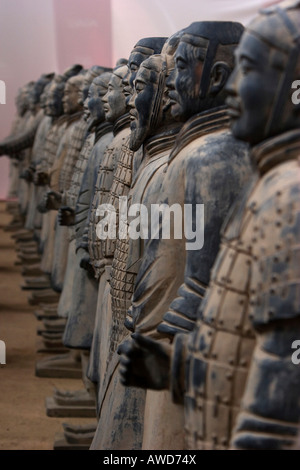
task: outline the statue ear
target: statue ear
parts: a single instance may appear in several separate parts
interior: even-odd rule
[[[219,61],[215,63],[212,69],[211,74],[211,80],[210,85],[209,94],[213,95],[217,95],[224,88],[229,77],[231,73],[231,70],[229,66],[224,62]]]

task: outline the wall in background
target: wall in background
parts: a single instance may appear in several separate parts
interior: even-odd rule
[[[57,70],[55,37],[54,30],[54,20],[52,0],[0,0],[0,79],[6,82],[6,105],[0,104],[0,140],[9,134],[15,112],[15,96],[19,87],[30,80],[37,79],[42,72],[49,72]],[[5,197],[7,193],[8,181],[8,159],[0,156],[0,198]]]
[[[0,104],[0,140],[9,134],[15,112],[14,101],[18,88],[28,81],[37,79],[44,72],[61,72],[72,63],[82,63],[86,68],[96,64],[112,67],[120,57],[128,57],[133,46],[140,38],[150,36],[168,36],[197,20],[235,20],[246,24],[264,4],[278,3],[277,1],[247,0],[163,0],[0,0],[0,79],[6,82],[6,104]],[[0,198],[6,197],[8,185],[8,159],[0,156]]]
[[[28,81],[37,79],[44,72],[61,72],[71,64],[80,62],[85,68],[97,64],[107,66],[112,66],[112,44],[110,0],[0,0],[0,80],[4,80],[6,84],[6,104],[0,104],[0,141],[9,134],[15,113],[15,98],[18,88]],[[7,193],[8,183],[9,161],[6,157],[0,157],[0,198],[4,198]]]
[[[262,0],[196,0],[111,0],[112,17],[113,49],[113,59],[114,63],[119,57],[128,57],[132,48],[139,39],[149,36],[165,36],[167,37],[195,21],[226,20],[238,21],[246,25],[256,13],[266,2]],[[273,1],[267,3],[277,3]]]
[[[55,33],[57,60],[59,70],[63,70],[68,67],[71,63],[81,63],[87,68],[95,65],[112,66],[112,57],[111,4],[110,0],[53,0],[56,35]]]

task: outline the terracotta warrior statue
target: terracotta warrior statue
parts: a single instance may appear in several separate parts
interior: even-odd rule
[[[59,208],[58,217],[58,222],[60,226],[66,230],[66,240],[56,239],[55,250],[60,250],[60,245],[67,242],[68,246],[67,253],[67,265],[63,280],[62,291],[58,307],[58,316],[67,318],[70,307],[74,273],[75,273],[74,266],[76,263],[75,238],[74,227],[69,224],[68,214],[72,215],[72,212],[75,208],[76,201],[79,191],[81,179],[88,159],[94,143],[94,133],[89,131],[90,124],[83,110],[83,104],[87,97],[90,85],[95,77],[103,72],[103,68],[99,66],[92,66],[86,73],[82,82],[79,93],[79,105],[82,105],[82,110],[81,117],[74,128],[74,132],[72,135],[73,142],[69,146],[59,174],[60,188],[60,192],[56,194],[56,200],[55,207]]]
[[[84,74],[81,73],[67,80],[65,87],[63,100],[64,112],[70,116],[72,121],[68,126],[64,133],[59,145],[53,166],[50,170],[49,187],[49,191],[45,194],[43,203],[46,210],[52,210],[57,216],[57,211],[60,207],[64,191],[68,189],[70,185],[73,165],[80,152],[87,126],[86,122],[82,120],[83,107],[82,100],[82,92],[84,81]],[[54,236],[52,254],[51,283],[54,290],[61,293],[67,261],[68,245],[68,227],[57,225],[55,230],[48,236]]]
[[[30,83],[28,85],[25,89],[25,98],[28,102],[29,112],[26,116],[25,126],[21,129],[20,133],[7,137],[0,145],[0,154],[13,155],[19,154],[21,157],[21,164],[19,168],[21,180],[19,184],[18,199],[19,197],[19,208],[25,223],[30,197],[29,181],[26,181],[26,173],[28,176],[28,170],[32,157],[32,149],[37,131],[41,124],[44,118],[44,114],[43,110],[40,106],[40,98],[46,85],[52,80],[54,74],[43,74],[36,82]]]
[[[123,88],[122,81],[128,70],[127,65],[123,65],[114,69],[108,86],[108,90],[102,99],[104,106],[105,117],[107,121],[113,124],[113,131],[114,137],[104,154],[99,167],[92,205],[89,217],[89,230],[88,234],[89,242],[88,246],[90,261],[93,267],[96,279],[98,280],[98,302],[94,328],[88,377],[95,383],[101,384],[100,371],[106,364],[107,348],[104,347],[108,340],[105,330],[106,325],[109,325],[110,312],[109,284],[110,268],[113,252],[109,239],[105,244],[97,237],[96,228],[99,218],[97,210],[99,205],[107,203],[109,198],[113,177],[120,157],[122,146],[130,131],[129,126],[129,116],[126,109],[125,95],[123,93]],[[100,336],[102,341],[101,348],[103,347],[103,351],[99,351],[99,342]]]
[[[78,184],[78,197],[73,196],[67,211],[69,216],[61,215],[68,218],[68,223],[72,219],[72,228],[76,246],[76,264],[79,268],[84,262],[88,265],[88,244],[85,236],[85,230],[91,204],[94,196],[93,192],[95,187],[98,170],[106,150],[113,138],[112,124],[106,121],[103,107],[102,98],[107,92],[108,86],[111,76],[111,72],[104,72],[94,79],[90,87],[88,97],[84,103],[85,115],[88,116],[89,127],[94,137],[94,143],[85,165],[85,170],[80,178],[74,174],[74,183]],[[64,334],[64,344],[68,347],[87,350],[91,348],[98,289],[98,284],[91,271],[82,269],[75,269],[71,296],[72,301],[68,315],[68,319]]]
[[[64,113],[63,101],[64,93],[67,82],[72,76],[76,76],[81,70],[82,66],[76,65],[67,70],[65,74],[56,76],[51,86],[47,96],[45,113],[52,117],[52,126],[46,137],[45,145],[43,153],[34,175],[34,183],[43,188],[41,192],[42,194],[41,201],[37,208],[43,213],[42,227],[39,248],[42,253],[41,270],[50,275],[52,270],[54,235],[54,226],[56,222],[57,213],[53,210],[47,211],[44,201],[48,199],[47,193],[49,189],[51,170],[56,160],[63,151],[65,145],[64,143],[74,119],[74,114]],[[75,120],[77,120],[77,116],[75,112]]]
[[[136,160],[140,160],[137,153],[132,152],[129,148],[128,143],[128,136],[122,143],[121,153],[116,162],[113,179],[110,190],[109,198],[107,202],[118,211],[119,197],[127,194],[130,186],[135,163]],[[130,55],[130,59],[135,59],[135,70],[143,59],[155,52],[160,50],[165,38],[145,38],[139,42]],[[101,340],[103,351],[101,357],[101,366],[105,374],[106,362],[105,358],[108,353],[109,345],[109,340],[107,336]],[[116,243],[116,239],[110,241],[104,250],[106,251],[106,260],[113,259]],[[107,285],[108,289],[108,308],[104,307],[108,315],[106,322],[108,330],[111,324],[110,308],[110,301],[109,285]],[[95,344],[99,341],[99,334],[100,328],[95,326],[95,332],[93,340],[93,350],[96,350]],[[122,84],[127,86],[127,95],[130,89],[126,79],[128,75],[127,69]],[[98,363],[91,360],[91,371],[94,365]],[[96,357],[94,353],[92,357]],[[136,72],[132,71],[132,74]],[[108,268],[105,270],[108,272]]]
[[[117,241],[111,273],[112,320],[109,334],[110,338],[109,353],[107,361],[107,368],[99,399],[101,406],[98,428],[91,448],[108,449],[113,444],[114,448],[128,449],[133,448],[137,449],[142,447],[144,413],[145,393],[141,390],[129,388],[124,389],[119,382],[117,369],[118,357],[116,350],[119,341],[123,339],[126,334],[124,323],[126,312],[130,304],[133,289],[135,274],[134,269],[127,269],[129,241],[125,233]],[[174,142],[176,133],[180,129],[180,124],[174,123],[167,112],[163,112],[165,104],[165,81],[167,70],[164,60],[165,56],[153,55],[141,63],[140,67],[136,74],[134,92],[129,102],[132,123],[129,144],[131,151],[137,151],[143,144],[143,155],[142,162],[137,172],[133,177],[127,200],[127,208],[132,203],[145,203],[144,198],[151,193],[153,198],[159,194],[164,165]],[[107,431],[104,435],[101,431],[105,427]],[[147,184],[152,188],[147,191]],[[125,214],[120,214],[123,219]]]
[[[52,84],[52,79],[45,87],[41,95],[39,105],[44,114],[36,133],[31,154],[31,159],[29,167],[24,170],[21,176],[26,180],[29,186],[29,203],[25,225],[25,229],[33,231],[37,234],[41,227],[42,223],[42,214],[36,209],[42,195],[40,190],[41,188],[36,186],[33,182],[34,174],[43,152],[46,137],[52,125],[52,117],[46,114],[45,110],[48,93]]]
[[[300,420],[299,397],[300,374],[298,365],[293,362],[293,343],[300,338],[299,305],[299,264],[297,260],[299,234],[299,179],[300,121],[299,106],[293,103],[291,86],[300,74],[300,5],[299,1],[287,1],[262,11],[246,28],[236,53],[236,66],[227,86],[229,111],[232,132],[237,139],[245,140],[252,148],[252,158],[257,170],[241,193],[222,230],[222,243],[212,271],[209,288],[197,313],[197,320],[194,330],[189,334],[177,334],[172,346],[160,344],[141,335],[135,336],[135,346],[127,351],[131,359],[129,364],[124,363],[123,380],[134,384],[138,380],[145,386],[160,389],[170,387],[174,400],[184,404],[187,447],[191,449],[291,449],[296,446]],[[143,374],[137,372],[144,367]]]
[[[73,205],[75,209],[76,197],[80,187],[80,182],[89,155],[92,149],[94,141],[94,133],[87,133],[89,125],[83,113],[75,126],[67,144],[65,156],[62,154],[63,162],[58,162],[59,169],[57,173],[59,188],[58,192],[51,191],[51,198],[48,204],[54,203],[53,208],[59,209],[58,218],[59,225],[56,228],[54,247],[54,259],[52,271],[52,283],[57,290],[61,286],[62,291],[59,299],[57,312],[59,317],[67,318],[73,301],[72,294],[72,290],[74,282],[75,268],[77,261],[75,246],[74,232],[73,227],[66,224],[68,218],[67,214],[71,214],[73,209],[67,206]],[[79,363],[79,358],[76,352],[74,361],[73,354],[70,356],[55,356],[43,361],[38,364],[39,373],[43,370],[57,369],[59,376],[64,370],[67,378],[69,367],[72,369],[69,374],[73,374],[73,366],[78,369]],[[93,66],[86,72],[84,76],[76,76],[80,82],[78,105],[83,105],[83,101],[88,93],[89,86],[94,78],[105,70],[99,66]],[[66,249],[66,253],[62,253],[62,247]]]
[[[94,180],[95,167],[99,165],[99,160],[112,139],[112,125],[105,122],[105,117],[101,98],[107,91],[108,84],[111,74],[106,72],[95,78],[89,88],[88,95],[84,103],[84,116],[88,124],[87,136],[75,166],[70,187],[64,197],[64,203],[68,205],[59,208],[58,218],[59,224],[69,226],[69,246],[67,267],[63,287],[58,306],[58,315],[65,318],[67,322],[64,335],[64,344],[76,349],[66,354],[50,358],[45,366],[65,371],[65,376],[81,363],[85,389],[73,391],[56,390],[54,394],[54,404],[51,398],[47,399],[47,408],[57,405],[58,410],[62,409],[60,405],[81,407],[93,405],[95,411],[95,395],[93,386],[86,376],[86,371],[94,323],[86,321],[85,312],[94,308],[97,301],[98,286],[96,280],[84,270],[80,268],[81,258],[87,254],[85,250],[76,251],[76,233],[87,217]],[[94,73],[102,71],[101,67],[94,68]],[[76,206],[80,199],[80,207]]]
[[[228,22],[196,22],[184,30],[175,54],[175,70],[167,82],[173,119],[185,122],[170,153],[160,196],[156,202],[163,214],[160,222],[159,214],[150,215],[151,235],[146,241],[134,288],[131,311],[125,324],[132,330],[142,333],[151,338],[166,342],[169,337],[171,342],[176,331],[190,331],[195,323],[197,308],[201,302],[209,281],[210,271],[219,247],[221,225],[235,199],[251,172],[246,144],[234,140],[228,129],[229,121],[226,111],[224,86],[233,66],[235,49],[244,28],[239,24]],[[146,399],[147,433],[144,437],[144,448],[165,448],[173,442],[163,442],[163,429],[167,426],[170,397],[168,393],[159,394],[148,390]],[[183,407],[174,410],[170,406],[170,416],[177,416],[178,446],[182,445],[180,433],[183,420]],[[121,351],[135,347],[128,341],[121,347]],[[169,214],[165,210],[174,211],[174,223]],[[160,434],[155,430],[160,428]]]
[[[8,136],[11,137],[16,136],[21,133],[24,128],[25,123],[28,116],[29,106],[28,100],[26,100],[26,96],[25,91],[26,85],[25,85],[19,89],[15,99],[16,110],[16,116],[13,122],[10,135]],[[10,185],[8,193],[8,199],[13,198],[17,198],[18,194],[19,180],[19,174],[20,156],[18,152],[9,154],[10,160],[10,171],[9,173]],[[0,157],[4,151],[0,143]]]

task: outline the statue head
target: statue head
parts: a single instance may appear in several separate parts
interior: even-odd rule
[[[33,102],[33,92],[36,81],[30,81],[22,88],[23,92],[22,93],[22,98],[23,104],[25,111],[30,110],[32,110],[31,111],[35,109],[35,106]]]
[[[67,80],[72,77],[82,72],[83,70],[83,66],[80,64],[73,64],[73,65],[67,68],[62,74],[66,81]]]
[[[239,22],[206,21],[204,22],[196,22],[187,27],[181,37],[175,55],[175,68],[174,75],[168,79],[167,84],[172,107],[171,111],[174,118],[181,121],[185,121],[197,113],[225,104],[226,93],[224,87],[234,65],[234,51],[240,39],[244,28]]]
[[[124,58],[119,58],[116,63],[115,67],[118,67],[122,65],[128,65],[128,59]]]
[[[102,73],[103,73],[108,70],[108,69],[101,66],[95,65],[88,69],[84,75],[84,78],[82,88],[80,94],[80,103],[83,104],[87,97],[90,86],[93,80]]]
[[[133,83],[138,69],[141,63],[151,55],[160,53],[164,44],[167,39],[166,37],[147,37],[139,40],[131,51],[128,62],[128,73],[124,79],[124,92],[127,97],[133,92]]]
[[[32,94],[31,99],[31,108],[32,110],[36,109],[37,105],[39,104],[40,98],[47,84],[49,84],[54,77],[54,73],[49,73],[51,74],[43,74],[35,83],[32,89],[31,94]]]
[[[65,84],[66,83],[64,77],[60,75],[56,75],[51,83],[47,92],[46,98],[45,107],[44,111],[46,115],[54,117],[58,117],[64,113],[62,100],[63,100]]]
[[[74,76],[68,79],[65,85],[64,91],[63,102],[63,108],[65,114],[72,114],[78,112],[82,109],[82,104],[80,99],[81,97],[81,91],[83,84],[84,78],[84,74],[80,73],[80,74]]]
[[[94,78],[94,79],[89,88],[88,95],[84,103],[84,118],[89,121],[90,127],[99,124],[105,120],[105,115],[102,100],[103,96],[107,93],[108,85],[112,75],[113,74],[109,72],[105,72]]]
[[[52,83],[52,81],[50,81],[45,87],[40,97],[40,103],[39,101],[40,107],[40,108],[44,110],[44,113],[46,108],[47,97],[51,87]]]
[[[105,117],[107,121],[113,123],[120,117],[126,113],[126,101],[125,96],[123,92],[124,87],[122,82],[124,77],[127,73],[127,64],[119,67],[114,68],[109,82],[107,93],[103,97],[102,101],[104,106]]]
[[[19,116],[23,116],[29,108],[30,102],[29,97],[31,94],[31,89],[32,91],[34,85],[34,81],[32,81],[21,87],[18,91],[15,102]]]
[[[48,90],[46,98],[45,111],[44,111],[46,115],[54,117],[58,117],[64,113],[63,105],[63,101],[65,86],[68,79],[82,73],[83,68],[80,64],[75,64],[64,71],[64,73],[60,75],[55,75],[52,81]]]
[[[138,150],[146,138],[152,134],[162,123],[163,109],[163,95],[165,88],[165,69],[162,55],[153,55],[141,63],[134,82],[134,90],[129,102],[131,122],[131,131],[129,147],[134,151]]]
[[[166,85],[163,96],[163,106],[164,120],[169,121],[173,120],[171,113],[171,101],[169,96],[167,82],[172,84],[175,67],[175,53],[179,44],[180,39],[184,32],[184,28],[174,34],[168,38],[163,47],[161,53],[164,60],[165,73],[166,77]]]
[[[288,130],[300,127],[300,106],[292,103],[292,84],[295,80],[300,78],[300,1],[288,1],[261,11],[245,30],[240,43],[236,51],[236,66],[227,84],[229,113],[231,118],[231,126],[233,134],[238,138],[254,145],[268,138]]]

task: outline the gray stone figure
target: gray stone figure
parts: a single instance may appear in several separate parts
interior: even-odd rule
[[[76,251],[76,230],[84,221],[88,213],[91,191],[94,181],[95,166],[99,166],[99,160],[112,139],[112,126],[106,122],[101,98],[107,91],[108,84],[111,74],[106,72],[94,79],[89,89],[88,96],[84,103],[84,116],[88,123],[88,133],[79,157],[75,166],[70,188],[67,192],[64,202],[68,206],[62,206],[59,210],[58,219],[60,224],[69,226],[70,234],[70,239],[67,270],[65,275],[64,284],[58,307],[58,311],[68,318],[64,333],[64,344],[73,348],[80,349],[81,353],[82,376],[85,388],[81,390],[70,391],[56,390],[53,397],[47,397],[47,410],[51,413],[55,410],[56,414],[84,416],[95,416],[95,386],[86,378],[86,373],[93,328],[93,322],[89,321],[90,311],[96,308],[98,286],[96,279],[80,268],[81,258],[87,254],[85,250]],[[67,431],[65,431],[65,441],[70,440],[71,434],[76,440],[75,445],[82,444],[87,445],[87,427],[82,437],[81,427],[68,425]],[[53,367],[62,366],[74,366],[76,359],[73,354],[66,354],[53,363]],[[55,442],[54,448],[62,444],[60,435]],[[95,426],[91,425],[89,429],[89,435],[95,431]],[[77,200],[81,200],[80,211],[77,205]],[[72,269],[75,275],[69,275]],[[85,206],[82,207],[82,196]],[[73,448],[69,442],[68,448]]]
[[[109,352],[104,383],[101,388],[101,409],[98,427],[93,443],[93,448],[110,448],[112,441],[114,447],[125,448],[142,448],[144,416],[145,393],[141,390],[130,388],[124,389],[119,382],[117,369],[118,357],[116,350],[118,344],[126,335],[124,324],[126,313],[131,301],[136,271],[141,251],[137,248],[136,258],[128,259],[129,252],[134,250],[129,249],[129,239],[125,236],[117,240],[111,272],[112,321],[109,335],[110,339]],[[137,151],[143,145],[143,155],[142,162],[133,178],[128,196],[128,206],[132,203],[150,204],[150,200],[155,200],[161,188],[161,178],[163,174],[163,167],[166,163],[170,151],[174,143],[176,133],[180,129],[180,124],[174,122],[165,106],[165,77],[171,72],[172,64],[165,64],[166,57],[165,52],[163,56],[154,55],[142,62],[135,76],[135,90],[129,102],[132,123],[129,144],[132,151]],[[174,53],[180,34],[166,41],[165,46],[171,59]],[[111,436],[108,431],[104,436],[100,429],[107,427],[112,430]],[[173,427],[173,441],[176,433]],[[134,410],[134,421],[132,416]]]
[[[49,185],[49,190],[44,197],[44,203],[47,210],[53,210],[56,214],[61,204],[63,192],[69,188],[71,181],[72,170],[74,163],[80,152],[87,126],[86,122],[81,119],[83,110],[81,94],[84,83],[84,75],[80,74],[68,79],[65,87],[63,100],[64,112],[72,117],[72,122],[67,128],[60,142],[56,157],[50,172]],[[51,275],[51,281],[52,287],[56,292],[61,292],[67,263],[68,243],[68,228],[57,224],[53,234],[54,238],[53,243]]]
[[[202,299],[209,281],[210,270],[219,247],[221,225],[235,199],[251,173],[251,168],[248,158],[247,146],[233,138],[228,129],[229,121],[224,104],[225,98],[224,86],[233,66],[233,53],[244,28],[240,24],[229,22],[197,22],[185,29],[175,53],[175,72],[167,82],[173,119],[185,121],[169,157],[160,201],[162,211],[165,204],[174,211],[174,223],[164,214],[160,225],[151,220],[152,237],[147,240],[137,276],[132,300],[131,323],[128,316],[126,324],[136,331],[164,343],[178,331],[188,332],[195,323],[197,308]],[[168,393],[160,394],[148,390],[145,414],[148,418],[148,435],[144,437],[145,448],[154,444],[164,446],[163,433],[156,440],[155,429],[163,430],[169,415],[177,418],[177,429],[182,428],[184,409],[179,406],[176,412],[169,407],[170,397]],[[120,349],[124,351],[136,348],[128,340]],[[169,236],[163,235],[169,221],[171,227]],[[204,205],[204,227],[201,221],[201,206]],[[204,230],[204,245],[200,246]]]
[[[29,203],[25,225],[24,228],[33,232],[35,229],[36,235],[39,228],[40,230],[42,223],[42,215],[36,208],[41,197],[40,188],[33,183],[33,179],[36,168],[43,152],[46,137],[52,125],[52,117],[45,113],[47,94],[49,91],[52,83],[52,79],[45,87],[40,98],[40,107],[43,111],[44,115],[36,132],[36,133],[32,149],[30,165],[23,173],[23,177],[29,185]]]
[[[91,125],[93,126],[95,142],[91,152],[86,163],[86,168],[82,176],[78,193],[78,197],[73,199],[75,209],[73,217],[74,223],[73,227],[76,246],[77,266],[79,267],[83,261],[87,261],[88,251],[88,247],[87,240],[83,240],[84,233],[89,214],[89,210],[93,199],[93,190],[95,186],[98,169],[106,149],[113,139],[112,124],[105,121],[105,116],[102,101],[102,97],[106,94],[109,81],[111,77],[111,73],[105,72],[95,79],[91,85],[88,100],[85,102],[93,119]],[[76,269],[72,289],[72,302],[64,335],[64,344],[69,347],[80,349],[89,350],[91,346],[98,289],[98,285],[94,277],[91,273],[81,269]]]
[[[114,174],[116,169],[123,143],[130,131],[129,126],[129,116],[126,110],[126,104],[123,89],[122,81],[127,71],[127,66],[122,66],[114,69],[108,86],[108,90],[103,99],[105,115],[107,121],[113,123],[113,128],[114,138],[105,152],[99,166],[97,179],[94,196],[89,218],[89,245],[88,243],[90,260],[99,283],[97,311],[96,316],[91,351],[90,364],[88,376],[93,382],[102,383],[101,374],[104,374],[106,362],[107,350],[104,346],[109,340],[105,334],[104,326],[110,324],[104,315],[110,316],[110,308],[107,307],[106,303],[110,304],[109,293],[109,266],[112,261],[112,253],[109,240],[105,244],[98,238],[96,232],[96,227],[100,217],[96,213],[98,205],[107,203],[109,196]],[[102,341],[103,353],[100,354],[99,348],[100,344],[100,337]],[[99,372],[102,368],[103,372]]]
[[[85,135],[89,125],[83,115],[80,117],[70,137],[62,163],[58,162],[59,170],[58,180],[59,192],[51,192],[51,198],[55,198],[55,208],[60,208],[62,204],[66,204],[71,203],[70,199],[76,200],[76,193],[79,189],[78,179],[80,179],[84,171],[73,172],[78,162],[78,169],[85,165],[92,148],[94,141],[94,134]],[[72,290],[74,282],[75,267],[77,260],[75,249],[75,240],[73,234],[72,228],[65,224],[56,225],[56,231],[54,247],[54,261],[52,271],[52,284],[58,291],[60,286],[62,291],[59,299],[57,312],[59,317],[66,318],[69,313],[72,300]],[[37,368],[37,372],[44,375],[49,372],[53,377],[56,369],[59,376],[64,376],[73,375],[74,371],[80,367],[80,354],[72,354],[68,355],[51,357],[38,363]],[[99,66],[93,66],[85,73],[84,77],[76,77],[80,82],[80,89],[78,99],[78,105],[83,105],[83,100],[87,94],[89,86],[94,78],[102,72],[103,68]],[[62,221],[63,215],[63,211],[58,214],[58,223]],[[62,257],[62,248],[66,248],[66,252]],[[74,106],[73,100],[71,105]]]

